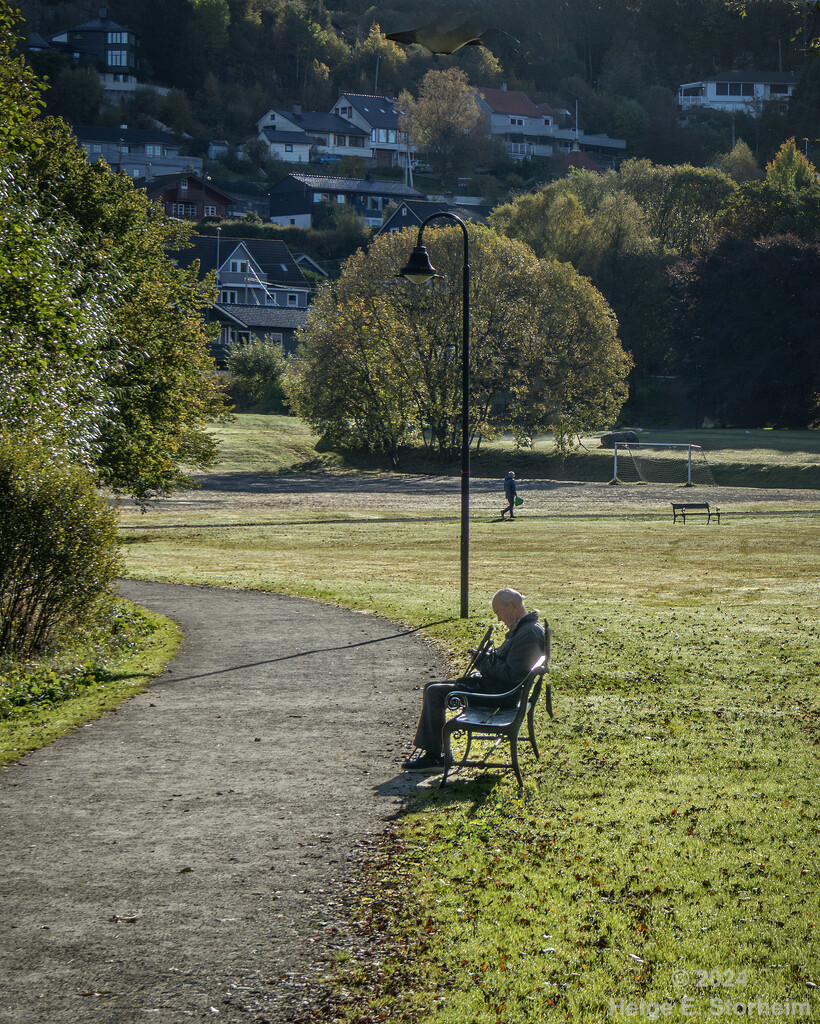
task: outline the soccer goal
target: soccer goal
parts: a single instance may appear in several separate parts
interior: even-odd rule
[[[627,443],[617,442],[614,446],[613,469],[613,483],[629,482],[657,483],[684,486],[717,485],[702,447],[694,444]]]

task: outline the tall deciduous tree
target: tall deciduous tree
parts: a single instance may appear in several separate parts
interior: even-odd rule
[[[414,240],[408,233],[376,238],[367,253],[359,252],[346,261],[339,281],[324,288],[314,303],[292,366],[291,395],[301,413],[332,442],[386,451],[396,457],[401,443],[412,435],[423,438],[432,453],[448,454],[459,449],[460,439],[463,238],[459,228],[427,228],[424,237],[440,277],[420,288],[395,280],[396,271],[405,264]],[[538,429],[554,429],[560,446],[567,447],[574,433],[612,421],[625,397],[625,378],[631,363],[618,342],[616,321],[599,291],[565,264],[539,260],[528,247],[477,225],[469,226],[471,275],[470,426],[472,438],[511,428],[522,438]]]
[[[168,247],[184,245],[190,229],[171,225],[125,175],[112,175],[103,163],[89,164],[61,120],[36,120],[40,88],[22,63],[11,58],[15,21],[4,4],[0,12],[0,195],[4,214],[0,222],[0,356],[5,376],[0,394],[0,415],[6,427],[31,430],[71,457],[95,468],[102,481],[142,499],[187,482],[182,464],[207,465],[215,455],[213,443],[204,427],[224,406],[206,346],[204,315],[212,290],[196,280],[195,270],[179,271],[167,254]]]
[[[820,320],[820,293],[816,285],[820,268],[820,244],[802,242],[790,235],[753,241],[728,239],[706,257],[677,265],[672,272],[676,309],[676,335],[682,373],[695,372],[701,383],[701,409],[723,423],[745,426],[806,427],[820,423],[820,355],[816,341],[817,325]]]
[[[402,111],[399,122],[401,130],[407,132],[419,150],[429,155],[434,170],[449,180],[459,171],[465,155],[471,151],[472,136],[482,122],[482,114],[464,72],[455,67],[443,71],[435,70],[429,71],[422,81],[416,100],[406,90],[399,95],[398,106]]]

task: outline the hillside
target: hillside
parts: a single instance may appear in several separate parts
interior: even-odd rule
[[[753,4],[743,19],[727,0],[702,0],[685,4],[672,0],[577,0],[572,5],[555,0],[512,0],[502,6],[486,0],[438,0],[437,7],[479,9],[485,13],[487,47],[465,46],[450,57],[436,57],[417,46],[399,47],[372,30],[378,22],[407,23],[408,0],[369,5],[360,0],[118,0],[108,9],[110,17],[140,36],[140,79],[172,89],[165,98],[140,94],[122,111],[102,111],[100,120],[125,118],[135,128],[154,118],[191,137],[192,151],[204,156],[209,139],[241,140],[264,110],[298,103],[305,109],[327,110],[342,90],[412,94],[429,68],[455,66],[464,70],[473,84],[507,85],[572,112],[577,108],[584,129],[627,139],[629,156],[646,156],[657,162],[707,164],[716,153],[730,149],[733,135],[745,138],[761,161],[768,160],[785,137],[816,136],[801,120],[800,107],[812,110],[811,96],[820,85],[808,80],[791,117],[729,118],[714,114],[692,119],[682,128],[675,100],[678,85],[699,75],[736,67],[801,71],[805,64],[797,5],[778,1]],[[25,1],[22,6],[28,30],[48,35],[98,15],[97,3]],[[72,121],[89,114],[87,84],[48,57],[53,66],[35,68],[61,84],[47,99],[53,111]]]

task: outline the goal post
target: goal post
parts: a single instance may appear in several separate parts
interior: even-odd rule
[[[679,444],[614,442],[612,483],[629,482],[656,483],[682,486],[709,485],[714,486],[716,482],[701,446],[696,444]]]

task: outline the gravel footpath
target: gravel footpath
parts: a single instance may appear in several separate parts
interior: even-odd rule
[[[293,1019],[323,956],[344,938],[343,895],[357,864],[357,848],[382,831],[419,780],[396,771],[410,747],[421,683],[445,671],[435,653],[416,636],[373,616],[271,594],[127,582],[121,593],[176,620],[186,636],[178,657],[144,694],[0,771],[0,907],[0,1020],[5,1024],[125,1024],[138,1021],[178,1024],[186,1020],[281,1022]]]

